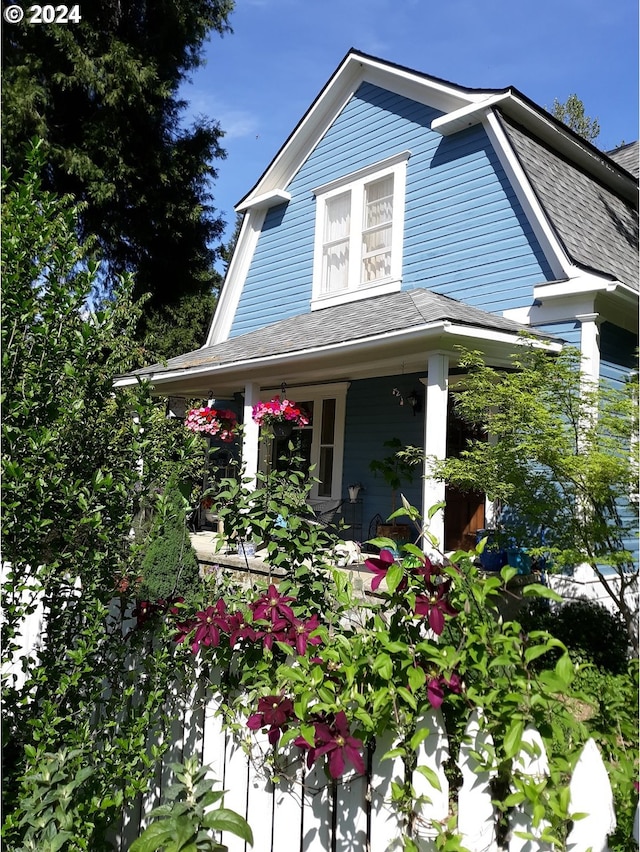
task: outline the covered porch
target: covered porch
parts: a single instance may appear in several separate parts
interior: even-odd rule
[[[235,408],[244,427],[241,454],[245,475],[252,478],[266,459],[257,424],[251,417],[254,404],[283,394],[310,410],[310,422],[300,437],[317,480],[311,499],[345,505],[352,514],[353,538],[363,542],[370,537],[375,518],[386,519],[394,507],[389,485],[370,469],[371,462],[389,455],[388,440],[422,448],[427,460],[399,490],[424,514],[437,502],[447,504],[430,519],[429,530],[446,550],[473,546],[475,531],[491,521],[485,515],[484,496],[456,494],[432,477],[428,458],[442,459],[462,448],[465,432],[452,413],[451,398],[461,377],[458,365],[459,347],[481,351],[493,366],[508,366],[512,352],[523,343],[522,332],[531,330],[519,324],[420,288],[312,312],[275,323],[123,377],[122,384],[146,377],[160,396],[213,400],[219,405]],[[558,351],[561,343],[548,335],[538,335],[533,344]],[[354,510],[351,503],[349,486],[360,485]]]

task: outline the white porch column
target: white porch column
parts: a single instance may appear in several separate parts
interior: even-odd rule
[[[251,478],[254,485],[258,468],[259,432],[259,427],[252,417],[252,408],[259,401],[260,385],[254,382],[249,382],[245,384],[244,398],[243,419],[244,429],[242,449],[242,457],[244,468],[244,475]]]
[[[426,380],[424,449],[426,458],[424,467],[423,492],[423,511],[425,515],[433,505],[445,500],[445,485],[431,477],[431,458],[442,459],[446,458],[448,392],[449,354],[434,351],[428,358],[428,375]],[[444,512],[440,509],[433,517],[428,525],[429,532],[435,536],[440,547],[444,547]],[[433,547],[425,541],[424,548],[426,552],[434,551]]]
[[[599,380],[600,362],[599,329],[598,323],[599,313],[590,313],[588,314],[579,314],[577,317],[581,324],[581,335],[580,346],[582,357],[582,370],[585,376],[596,382]]]

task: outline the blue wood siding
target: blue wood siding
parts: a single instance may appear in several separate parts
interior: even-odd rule
[[[565,321],[535,325],[535,329],[539,331],[555,335],[563,342],[573,347],[580,348],[581,340],[581,323],[577,320]]]
[[[423,446],[424,438],[424,388],[418,378],[422,374],[387,377],[355,381],[351,384],[347,396],[343,478],[343,495],[348,496],[348,485],[359,482],[365,487],[360,496],[363,501],[362,519],[363,539],[367,540],[370,521],[377,513],[386,519],[391,512],[391,491],[380,475],[375,476],[368,468],[372,459],[384,459],[391,451],[383,446],[384,442],[397,437],[406,445]],[[413,483],[402,486],[401,491],[414,506],[421,507],[422,493],[421,466],[417,466]],[[393,395],[394,387],[405,397],[413,390],[417,390],[423,401],[422,412],[413,415],[411,407],[407,404],[400,406],[398,398]],[[397,497],[398,508],[401,504],[399,493]]]
[[[314,188],[407,149],[411,151],[407,172],[403,269],[403,288],[425,287],[493,312],[530,304],[532,285],[553,277],[536,240],[482,127],[475,127],[445,139],[430,130],[431,122],[440,112],[369,84],[363,84],[338,116],[287,188],[292,200],[268,212],[238,306],[231,333],[231,337],[310,310],[315,214]]]
[[[611,323],[603,322],[600,329],[600,377],[615,387],[622,389],[626,378],[638,367],[637,353],[638,341],[638,336]],[[631,528],[634,532],[625,538],[624,545],[627,550],[632,553],[636,566],[640,565],[640,550],[638,538],[638,507],[636,503],[620,502],[619,509],[623,523]]]

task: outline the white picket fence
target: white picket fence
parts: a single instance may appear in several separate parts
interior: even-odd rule
[[[144,814],[159,803],[163,790],[170,781],[169,764],[194,754],[211,767],[211,775],[226,790],[225,805],[246,817],[254,832],[253,852],[394,852],[403,848],[402,837],[408,828],[392,805],[392,782],[405,783],[405,768],[401,757],[382,760],[382,756],[397,745],[391,732],[367,754],[367,775],[347,774],[336,783],[327,777],[321,764],[307,771],[303,754],[293,746],[277,768],[264,761],[270,750],[265,734],[247,732],[243,748],[222,725],[218,711],[220,699],[212,695],[207,700],[196,690],[190,697],[183,719],[173,725],[168,749],[158,770],[155,787],[124,819],[117,836],[116,850],[125,852],[145,824]],[[526,806],[515,807],[510,816],[510,830],[500,846],[496,837],[496,820],[490,790],[491,772],[479,769],[473,754],[483,753],[490,742],[480,728],[477,716],[471,717],[459,757],[463,783],[457,798],[457,827],[469,852],[542,852],[551,848],[547,843],[517,836],[525,831],[539,835],[542,827],[533,828],[533,816]],[[589,814],[574,824],[565,847],[572,852],[607,852],[607,837],[616,827],[611,786],[597,746],[591,739],[584,747],[570,784],[571,812]],[[415,809],[414,836],[422,852],[436,852],[436,826],[444,824],[450,814],[449,787],[443,768],[450,752],[441,712],[433,710],[420,721],[429,732],[419,747],[416,765],[429,767],[438,778],[439,790],[417,769],[410,778],[418,798]],[[524,749],[515,763],[518,773],[542,781],[549,771],[543,743],[535,729],[527,729],[524,738],[538,756]],[[230,852],[248,852],[249,847],[233,835],[222,836]]]

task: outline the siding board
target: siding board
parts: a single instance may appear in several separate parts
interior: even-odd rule
[[[496,312],[530,303],[532,285],[553,277],[482,127],[475,127],[445,139],[430,130],[430,123],[440,112],[365,82],[345,107],[286,188],[292,195],[290,203],[276,207],[267,214],[233,322],[231,337],[250,331],[268,323],[309,311],[312,285],[315,209],[314,188],[403,150],[411,150],[407,171],[403,273],[403,287],[426,286],[440,294],[458,297],[462,289],[472,294],[472,305]]]

